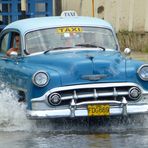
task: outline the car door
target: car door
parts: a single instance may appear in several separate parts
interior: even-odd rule
[[[0,37],[0,72],[1,80],[11,85],[13,85],[16,80],[16,70],[15,70],[17,67],[17,57],[13,58],[15,57],[7,56],[6,54],[8,50],[12,47],[14,43],[14,38],[13,40],[14,33],[17,33],[14,31],[9,31],[5,33]]]
[[[6,75],[5,70],[7,57],[5,57],[5,54],[6,52],[9,48],[10,42],[9,44],[10,40],[11,34],[10,32],[6,33],[5,34],[1,36],[0,41],[0,81],[5,81],[6,77]]]

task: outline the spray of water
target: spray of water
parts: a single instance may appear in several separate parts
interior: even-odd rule
[[[13,91],[3,83],[1,83],[0,90],[0,131],[15,131],[19,130],[20,131],[25,130],[29,130],[31,129],[33,125],[32,121],[29,121],[26,117],[25,112],[25,108],[26,108],[25,104],[19,103],[18,102],[18,98],[15,91]]]

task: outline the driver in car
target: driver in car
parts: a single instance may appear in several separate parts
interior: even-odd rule
[[[11,56],[9,55],[13,52],[18,52],[16,53],[20,54],[20,35],[19,34],[15,34],[13,45],[15,47],[10,48],[7,52],[6,55],[9,56]]]

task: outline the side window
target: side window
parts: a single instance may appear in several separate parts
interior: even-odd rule
[[[8,33],[3,35],[1,39],[0,50],[1,50],[0,52],[7,55],[7,56],[11,56],[11,53],[14,52],[15,52],[19,55],[21,55],[21,47],[20,34],[16,32],[12,31]]]
[[[10,34],[8,33],[6,34],[2,37],[1,44],[1,48],[0,46],[1,52],[2,53],[6,53],[9,48],[9,42]]]

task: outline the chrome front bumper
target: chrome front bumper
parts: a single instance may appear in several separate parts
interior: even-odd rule
[[[108,104],[110,107],[109,112],[109,116],[121,115],[125,116],[129,114],[135,114],[148,113],[148,91],[146,91],[141,87],[134,83],[125,82],[127,83],[107,83],[101,84],[103,83],[95,84],[90,84],[69,86],[54,88],[48,91],[42,96],[38,98],[35,98],[31,100],[32,106],[32,110],[28,110],[27,113],[27,117],[35,119],[42,118],[50,118],[69,117],[85,117],[89,116],[87,106],[90,105],[94,105],[101,104],[99,105]],[[55,106],[50,106],[50,104],[48,101],[48,96],[53,93],[62,92],[64,93],[65,91],[69,91],[73,93],[61,97],[61,100],[70,100],[70,103],[62,107],[62,106],[63,105],[54,107]],[[128,96],[129,91],[127,90],[123,91],[116,88],[124,88],[129,87],[138,87],[141,91],[142,96],[141,100],[138,100],[134,102],[131,102],[125,97]],[[109,97],[107,98],[113,97],[115,98],[119,96],[122,97],[122,101],[116,101],[116,99],[110,100],[104,100],[98,99],[96,98]],[[88,89],[94,90],[88,93],[77,93],[77,90],[82,90],[80,91],[84,92]],[[79,102],[78,100],[84,99],[87,98],[95,98],[90,101],[87,101],[87,99],[84,101]],[[112,88],[112,91],[108,90],[107,88]],[[100,89],[103,91],[96,91]],[[104,90],[105,89],[108,91],[103,92]]]
[[[100,101],[86,102],[82,104],[83,103],[73,104],[73,105],[71,104],[70,108],[64,109],[45,110],[28,110],[27,113],[27,117],[31,119],[35,119],[50,118],[68,117],[85,117],[89,116],[87,108],[80,108],[80,106],[88,104],[110,104],[110,115],[108,116],[112,116],[121,115],[125,116],[129,114],[135,114],[148,113],[148,104],[144,103],[138,104],[127,104],[127,102],[125,98],[123,98],[122,102],[118,101]]]

